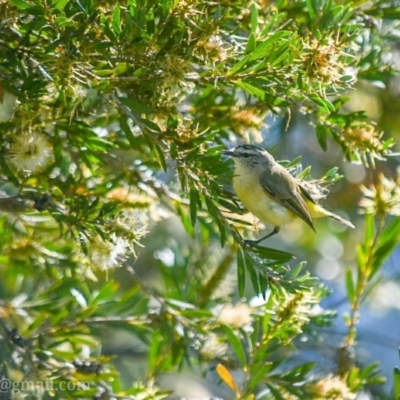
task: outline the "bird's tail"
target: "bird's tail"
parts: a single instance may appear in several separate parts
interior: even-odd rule
[[[351,222],[335,214],[330,212],[328,215],[330,217],[340,222],[349,227],[354,229],[355,227]]]
[[[338,215],[331,212],[316,204],[313,204],[311,208],[309,206],[311,215],[314,218],[325,217],[329,217],[338,221],[349,227],[354,229],[355,227],[351,222],[343,218]]]

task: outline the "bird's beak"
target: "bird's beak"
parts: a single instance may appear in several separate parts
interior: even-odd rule
[[[236,157],[236,155],[234,151],[228,150],[223,150],[222,153],[224,155],[232,157]]]

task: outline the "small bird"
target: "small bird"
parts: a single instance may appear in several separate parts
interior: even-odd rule
[[[303,183],[290,174],[287,169],[275,161],[272,155],[262,148],[251,145],[241,145],[231,150],[223,150],[223,154],[232,157],[235,163],[235,168],[233,180],[233,188],[246,209],[259,218],[262,222],[274,225],[274,230],[266,236],[254,241],[245,241],[245,245],[254,245],[278,233],[281,226],[300,218],[305,222],[316,232],[311,218],[330,217],[354,229],[352,223],[318,205]]]

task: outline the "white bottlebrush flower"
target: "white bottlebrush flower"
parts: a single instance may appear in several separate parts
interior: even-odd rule
[[[126,232],[133,231],[138,239],[143,236],[147,233],[146,229],[149,223],[149,219],[148,210],[144,210],[132,208],[133,209],[127,209],[120,213],[113,223],[114,227]]]
[[[41,134],[36,133],[26,132],[16,137],[15,140],[11,146],[8,155],[8,160],[12,167],[18,171],[30,175],[41,171],[49,164],[53,161],[53,149],[46,137]]]
[[[400,180],[400,174],[396,181],[386,178],[383,174],[379,174],[378,181],[377,183],[370,186],[369,188],[362,186],[361,190],[364,196],[361,200],[359,204],[362,208],[360,212],[368,214],[376,214],[378,217],[383,218],[388,214],[396,216],[400,216],[400,190],[399,186]]]
[[[123,211],[115,218],[109,222],[109,230],[113,231],[115,236],[118,237],[120,241],[124,240],[131,254],[133,254],[136,258],[135,247],[136,246],[142,247],[140,243],[141,239],[147,234],[146,228],[149,220],[147,210],[144,212],[137,209],[128,209]]]
[[[217,320],[219,323],[227,325],[235,329],[241,328],[249,325],[252,323],[253,319],[251,315],[252,309],[246,304],[243,303],[235,305],[228,304],[224,305],[222,309],[216,310]]]
[[[321,379],[308,385],[308,389],[315,399],[334,399],[349,400],[353,400],[357,397],[356,393],[351,392],[349,388],[346,384],[340,377],[331,374]]]
[[[221,357],[226,354],[228,348],[227,344],[220,341],[219,337],[215,333],[211,333],[203,343],[200,349],[200,353],[204,360],[212,360]]]
[[[145,383],[140,382],[136,382],[133,384],[133,388],[136,389],[134,398],[138,400],[147,400],[152,399],[156,400],[158,399],[160,400],[166,397],[165,393],[163,393],[159,387],[155,385],[154,381],[152,380],[149,381]]]
[[[99,235],[91,239],[90,243],[88,243],[89,251],[88,257],[91,263],[96,267],[100,269],[107,270],[120,266],[121,262],[126,258],[129,246],[129,243],[124,239],[113,234],[111,236],[111,241],[103,240]]]

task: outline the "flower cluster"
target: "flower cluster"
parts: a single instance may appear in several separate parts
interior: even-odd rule
[[[235,329],[243,328],[252,324],[253,318],[251,314],[252,310],[247,304],[242,303],[237,305],[227,304],[222,307],[222,308],[215,311],[217,315],[217,321],[221,324],[227,325]]]
[[[89,249],[88,257],[92,266],[104,270],[108,270],[120,266],[121,262],[126,259],[129,245],[126,240],[113,234],[111,236],[111,241],[103,240],[99,235],[92,238],[88,245]]]
[[[375,163],[375,159],[379,160],[383,160],[388,148],[392,147],[393,143],[391,142],[383,142],[382,140],[383,132],[377,130],[375,126],[367,123],[363,123],[356,126],[353,126],[346,129],[339,139],[346,152],[351,156],[355,156],[357,157],[356,161],[361,160],[365,166],[369,167],[370,166],[374,167]]]
[[[303,291],[305,292],[297,292],[294,294],[286,294],[286,300],[279,308],[277,315],[276,327],[279,327],[282,323],[289,324],[288,328],[292,331],[297,332],[301,332],[303,326],[310,322],[311,318],[315,317],[320,313],[321,309],[318,305],[320,298],[317,293]]]
[[[220,340],[217,334],[211,333],[206,339],[203,343],[200,349],[200,353],[204,360],[211,360],[222,357],[227,353],[228,349],[228,345]]]
[[[248,140],[260,143],[263,139],[261,133],[261,128],[266,127],[265,118],[267,111],[262,105],[258,106],[252,106],[244,108],[234,107],[230,107],[230,112],[229,119],[230,127],[234,132],[238,132],[242,135],[248,134],[253,139],[247,138]]]
[[[215,35],[215,34],[204,40],[199,40],[194,50],[194,54],[200,58],[204,60],[208,60],[212,62],[221,62],[226,60],[228,56],[228,51],[229,49],[227,45],[222,39],[219,35]]]
[[[53,150],[51,145],[44,135],[37,133],[25,132],[16,137],[10,148],[8,155],[8,161],[14,169],[27,175],[38,173],[47,167],[53,160]]]
[[[352,400],[356,398],[356,394],[352,393],[344,381],[338,376],[334,376],[330,374],[322,379],[314,382],[308,385],[308,390],[313,399],[321,399],[319,400],[329,399]]]
[[[368,214],[375,214],[380,218],[384,218],[387,214],[396,216],[400,216],[400,195],[399,178],[395,181],[387,178],[382,174],[380,174],[377,183],[370,186],[369,188],[365,187],[361,188],[363,196],[359,204],[362,209],[362,212]]]
[[[321,81],[325,83],[332,84],[338,83],[344,69],[344,66],[340,59],[343,53],[342,52],[341,45],[336,42],[331,38],[321,39],[312,38],[307,40],[304,44],[305,55],[302,56],[303,62],[303,66],[309,78],[313,80]]]

